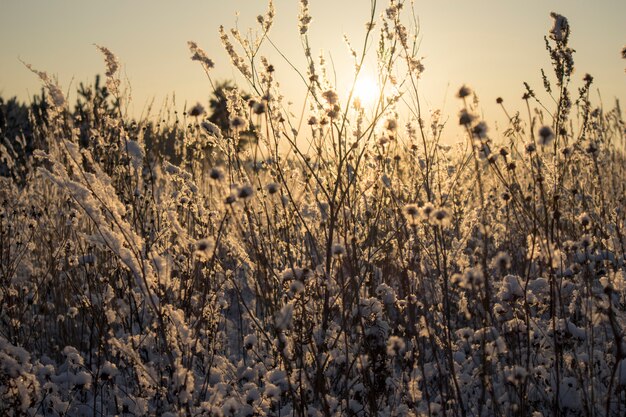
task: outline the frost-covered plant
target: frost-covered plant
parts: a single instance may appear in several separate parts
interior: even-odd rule
[[[439,111],[426,118],[417,86],[424,67],[417,54],[418,35],[403,16],[409,3],[392,0],[378,19],[374,1],[360,52],[350,46],[357,83],[369,49],[376,49],[380,93],[368,110],[352,92],[343,97],[330,78],[325,57],[313,56],[307,29],[313,24],[307,1],[302,0],[297,32],[302,37],[306,67],[300,71],[306,98],[304,115],[298,119],[285,109],[276,68],[265,54],[275,13],[273,3],[258,19],[258,37],[220,28],[222,42],[245,85],[227,90],[229,122],[223,129],[208,121],[203,105],[196,105],[170,123],[128,120],[117,58],[103,47],[112,102],[93,100],[83,104],[80,121],[69,110],[55,81],[37,71],[50,93],[50,122],[39,127],[31,170],[24,185],[8,177],[0,182],[0,413],[10,415],[316,416],[623,415],[626,401],[626,320],[624,124],[619,106],[608,112],[590,101],[591,76],[585,76],[574,102],[570,93],[574,63],[567,20],[556,13],[546,41],[555,71],[555,91],[545,74],[544,88],[555,104],[552,109],[527,85],[527,115],[509,114],[502,99],[497,100],[511,123],[501,138],[479,116],[479,102],[469,86],[459,88],[459,123],[466,131],[466,143],[447,145]],[[189,42],[192,60],[200,63],[210,80],[213,61],[195,42]],[[173,152],[163,146],[175,137],[178,142]]]

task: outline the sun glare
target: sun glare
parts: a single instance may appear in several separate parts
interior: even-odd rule
[[[366,75],[360,75],[354,87],[354,98],[360,100],[362,106],[369,106],[373,104],[379,95],[380,91],[378,85],[374,79]]]

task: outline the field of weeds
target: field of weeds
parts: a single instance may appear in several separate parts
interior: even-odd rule
[[[529,84],[522,100],[527,112],[509,114],[505,102],[497,100],[510,123],[496,139],[479,115],[480,104],[469,86],[458,86],[459,115],[449,118],[466,130],[465,143],[450,146],[439,114],[424,112],[417,86],[423,67],[411,28],[402,23],[403,4],[392,0],[380,18],[373,13],[364,38],[364,49],[376,52],[380,92],[368,108],[353,95],[341,96],[329,80],[325,60],[310,54],[308,1],[302,0],[299,30],[308,66],[299,72],[307,86],[306,111],[296,117],[285,111],[274,66],[259,53],[273,24],[274,8],[258,18],[260,37],[250,40],[237,31],[222,30],[222,43],[247,84],[225,89],[226,123],[211,122],[204,106],[197,105],[169,121],[135,120],[125,115],[125,93],[116,56],[104,46],[106,86],[85,87],[73,109],[52,77],[29,67],[44,83],[46,98],[30,106],[19,136],[10,128],[21,107],[2,102],[0,214],[0,415],[8,416],[624,416],[626,412],[626,194],[625,127],[618,103],[612,110],[596,106],[589,98],[593,77],[573,73],[575,53],[569,44],[570,25],[564,16],[553,14],[545,45],[554,68],[546,71],[541,96]],[[190,41],[190,53],[212,86],[210,53]],[[366,53],[353,51],[357,75]]]

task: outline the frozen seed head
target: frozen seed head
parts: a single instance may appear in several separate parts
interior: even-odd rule
[[[271,195],[275,194],[279,191],[280,187],[278,184],[272,182],[272,183],[267,184],[266,188],[268,193]]]
[[[459,124],[465,126],[470,126],[475,118],[475,116],[465,109],[464,109],[460,111],[459,116]]]
[[[470,289],[478,287],[482,285],[484,281],[482,272],[479,270],[473,268],[469,268],[464,271],[463,275],[459,277],[459,285],[463,288],[470,288]]]
[[[337,93],[334,90],[330,89],[322,93],[322,97],[326,100],[329,105],[334,105],[338,103],[339,97]]]
[[[417,205],[415,204],[408,204],[404,206],[403,211],[404,216],[408,223],[412,226],[416,225],[420,217],[419,209]]]
[[[389,118],[385,120],[384,126],[386,130],[393,132],[397,130],[398,124],[397,120],[394,118]]]
[[[224,178],[224,174],[222,170],[220,168],[214,167],[213,169],[212,167],[209,173],[210,178],[216,181],[220,181]]]
[[[470,95],[472,92],[469,86],[463,85],[463,87],[462,85],[458,91],[457,96],[458,97],[462,99]]]
[[[302,281],[296,280],[292,280],[289,286],[289,292],[295,296],[303,292],[305,288],[304,284]]]
[[[331,252],[334,257],[336,257],[340,258],[344,256],[345,256],[346,252],[345,246],[339,243],[335,243],[332,247]]]
[[[301,35],[307,34],[309,25],[312,20],[312,18],[309,12],[308,0],[300,0],[300,13],[298,17],[298,26]]]
[[[539,133],[539,144],[542,146],[546,146],[550,144],[554,140],[555,136],[553,131],[551,127],[547,126],[544,126],[539,129],[538,135]]]
[[[558,42],[565,40],[569,34],[569,24],[567,18],[555,12],[551,12],[550,15],[553,20],[553,25],[549,32],[550,38]]]
[[[590,247],[591,246],[593,241],[592,240],[591,236],[587,234],[586,234],[582,236],[580,240],[580,246],[586,249]]]
[[[203,106],[199,103],[198,103],[192,107],[189,112],[189,115],[195,117],[197,117],[203,115],[205,112],[205,110]]]
[[[78,314],[78,309],[75,307],[73,306],[68,309],[67,316],[71,318],[75,318]]]
[[[467,342],[471,341],[473,337],[474,333],[473,329],[467,327],[457,330],[457,333],[456,331],[457,336]]]
[[[230,119],[230,127],[235,130],[244,129],[246,128],[247,124],[247,122],[242,117],[238,116],[235,116]]]
[[[191,60],[200,62],[206,70],[212,69],[214,67],[214,63],[208,56],[205,51],[198,47],[197,43],[192,41],[188,41],[188,46],[192,55]]]
[[[69,267],[74,267],[78,265],[78,258],[75,256],[69,256],[67,262]]]
[[[393,20],[397,18],[402,5],[401,3],[399,4],[391,1],[391,5],[385,10],[387,18],[390,20]]]
[[[275,15],[275,10],[274,5],[272,0],[269,0],[268,10],[265,16],[261,15],[258,15],[257,18],[258,23],[262,26],[264,32],[268,32],[272,26]]]
[[[522,383],[526,378],[528,374],[527,369],[521,366],[517,365],[505,370],[506,377],[508,382],[514,385],[518,385]]]
[[[591,220],[590,216],[586,213],[582,213],[579,217],[578,219],[581,225],[581,226],[586,227],[590,225],[591,221]]]
[[[277,386],[271,383],[266,383],[264,389],[264,396],[270,401],[276,401],[280,400],[281,392],[280,388]]]
[[[435,225],[437,225],[441,227],[446,227],[450,225],[451,221],[451,217],[447,210],[444,208],[435,209],[431,217],[431,222]]]
[[[508,270],[511,266],[511,258],[509,254],[505,252],[502,251],[497,253],[493,260],[493,267],[501,272],[504,272]]]
[[[237,197],[241,199],[249,199],[253,194],[253,189],[249,184],[248,186],[247,184],[242,186],[237,189]]]
[[[593,142],[589,142],[589,143],[585,149],[586,152],[591,155],[596,155],[598,152],[598,146]]]
[[[197,241],[195,245],[195,254],[202,262],[209,259],[214,248],[214,244],[213,241],[207,238],[204,238]]]
[[[417,205],[413,204],[407,204],[404,208],[404,212],[406,216],[414,217],[418,215],[419,213]]]
[[[472,132],[475,138],[483,139],[486,137],[488,129],[487,124],[483,121],[482,121],[478,123],[472,128]]]
[[[419,76],[420,74],[424,72],[425,68],[421,60],[413,57],[409,57],[408,59],[408,63],[410,70],[414,72]]]
[[[337,118],[339,115],[340,110],[340,106],[337,104],[333,105],[332,105],[327,109],[326,114],[331,118]]]
[[[111,379],[117,375],[118,374],[118,370],[116,365],[110,362],[106,361],[102,367],[100,371],[100,379],[106,381]]]
[[[313,275],[313,271],[308,268],[291,267],[286,269],[281,273],[281,277],[283,281],[297,280],[303,283],[308,281]]]
[[[264,101],[257,101],[253,104],[252,108],[253,112],[258,115],[264,114],[266,111],[266,105]]]
[[[84,371],[81,371],[77,373],[71,378],[73,383],[76,387],[77,388],[81,389],[88,390],[91,388],[92,378],[90,374]]]
[[[108,77],[113,77],[119,68],[119,62],[116,56],[107,48],[102,46],[96,45],[96,46],[105,57],[105,61],[107,69],[105,75]]]
[[[403,339],[397,336],[392,336],[388,339],[387,348],[387,354],[392,357],[401,355],[405,350],[406,345]]]
[[[255,334],[249,334],[244,338],[244,342],[243,342],[245,349],[249,350],[253,348],[257,343],[257,338]]]
[[[221,411],[224,416],[234,416],[238,413],[240,408],[240,404],[239,403],[235,397],[231,397],[224,401],[224,402],[222,406]]]
[[[530,154],[536,151],[536,147],[534,143],[528,143],[525,148],[526,152]]]
[[[572,154],[572,148],[568,146],[566,146],[561,149],[561,153],[566,157]]]
[[[221,129],[216,125],[206,120],[201,123],[201,126],[205,131],[208,135],[221,139],[222,137]]]
[[[382,135],[382,136],[378,138],[377,143],[380,147],[383,147],[389,143],[389,137],[386,135]]]
[[[435,210],[435,208],[432,203],[428,202],[421,209],[421,213],[422,217],[424,220],[428,220]]]
[[[54,107],[59,109],[65,106],[66,101],[62,90],[58,84],[58,80],[49,76],[45,71],[39,71],[33,68],[32,65],[25,63],[25,66],[39,77],[48,91],[49,94],[48,99],[50,104]]]

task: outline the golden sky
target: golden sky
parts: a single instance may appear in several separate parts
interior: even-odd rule
[[[40,90],[38,79],[22,65],[21,60],[57,76],[64,89],[71,91],[82,81],[91,81],[96,73],[104,73],[102,57],[93,44],[105,45],[118,56],[132,89],[133,102],[129,111],[138,116],[152,98],[157,105],[175,93],[177,108],[206,102],[211,89],[199,64],[190,60],[186,41],[195,40],[215,61],[213,80],[231,79],[236,76],[219,41],[218,28],[221,23],[228,28],[237,25],[241,30],[256,26],[256,16],[265,12],[267,4],[264,0],[220,0],[186,1],[145,0],[96,2],[79,0],[37,1],[32,0],[12,1],[4,0],[0,4],[0,94],[6,98],[16,95],[23,101]],[[416,1],[414,7],[421,26],[421,55],[426,69],[421,80],[422,97],[427,108],[440,109],[453,120],[460,105],[454,95],[459,86],[465,83],[477,90],[486,120],[497,120],[501,116],[493,103],[499,95],[514,108],[520,105],[524,80],[541,91],[540,68],[549,69],[549,61],[544,48],[544,36],[551,25],[550,12],[555,11],[568,17],[572,28],[571,44],[576,50],[576,84],[588,73],[592,75],[606,105],[611,106],[616,98],[626,101],[626,61],[621,59],[621,49],[626,43],[626,2],[618,0],[604,1],[563,0],[557,1],[536,0],[524,1],[492,0],[470,1]],[[346,83],[351,73],[350,58],[342,37],[346,33],[355,46],[361,45],[371,0],[310,0],[312,49],[316,55],[322,50],[332,59],[339,83]],[[277,16],[270,38],[294,64],[304,70],[302,48],[297,26],[298,0],[275,0]],[[284,60],[269,47],[264,50],[274,65],[287,97],[297,103],[305,93],[302,83]],[[378,1],[378,13],[383,12],[388,2]]]

